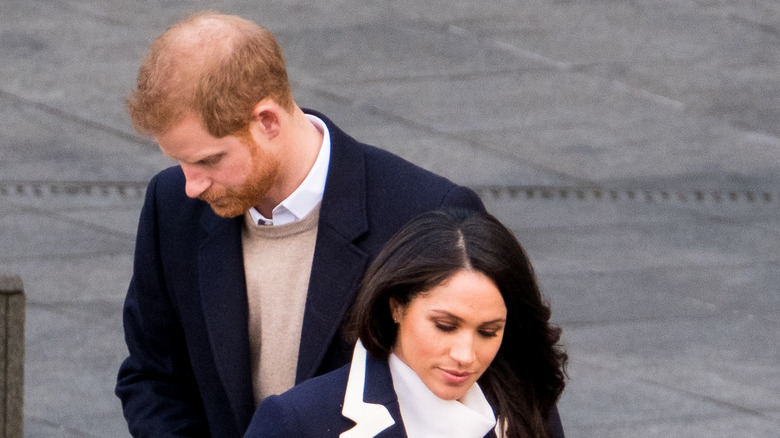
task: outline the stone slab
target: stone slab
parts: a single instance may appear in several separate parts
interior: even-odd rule
[[[644,321],[684,317],[695,318],[734,313],[764,318],[770,321],[780,322],[780,299],[766,292],[772,290],[780,277],[780,267],[775,263],[709,267],[684,267],[615,272],[554,273],[537,270],[543,291],[552,304],[554,319],[564,326],[588,323],[615,323],[633,320]]]
[[[159,170],[172,164],[151,141],[86,119],[69,117],[67,113],[56,111],[29,100],[23,100],[0,92],[0,114],[6,127],[0,133],[0,142],[3,152],[3,158],[0,162],[0,180],[7,181],[19,180],[24,181],[47,180],[74,181],[146,181]]]
[[[409,81],[399,84],[383,81],[362,84],[328,85],[332,92],[371,106],[441,132],[467,139],[484,150],[504,155],[580,182],[604,182],[629,179],[636,182],[645,179],[671,178],[686,181],[688,186],[696,184],[725,184],[748,175],[765,177],[776,183],[776,160],[770,159],[780,145],[777,138],[737,129],[712,116],[687,113],[627,92],[618,83],[596,76],[548,71],[529,73],[509,73],[450,79],[444,84],[436,79]]]
[[[537,69],[543,67],[534,60],[519,57],[498,47],[487,45],[477,38],[446,26],[436,27],[424,22],[396,20],[391,21],[367,22],[352,26],[314,28],[306,32],[307,39],[303,40],[297,37],[299,30],[291,34],[285,31],[278,33],[288,60],[295,70],[308,73],[307,79],[322,84],[366,84],[386,82],[400,86],[409,82],[438,80],[442,81],[462,77],[490,75],[506,71]],[[354,65],[345,72],[344,65],[356,56],[363,61]]]
[[[129,435],[122,416],[120,402],[113,394],[118,368],[127,353],[124,344],[121,327],[120,303],[78,302],[69,304],[35,303],[30,306],[28,343],[29,347],[28,370],[26,378],[28,401],[25,412],[30,436],[120,437]]]
[[[107,307],[121,308],[132,273],[132,251],[115,254],[105,253],[72,255],[64,257],[45,257],[24,259],[3,262],[0,266],[0,274],[8,272],[16,272],[25,279],[26,293],[31,304],[56,306],[81,303],[100,303]]]
[[[780,400],[776,381],[780,382],[776,365],[780,349],[769,345],[780,333],[776,323],[747,315],[721,315],[708,318],[669,318],[663,321],[628,321],[615,324],[602,324],[596,323],[579,326],[564,337],[573,357],[572,363],[589,370],[588,384],[599,381],[591,378],[599,374],[623,376],[632,381],[654,386],[673,395],[669,399],[699,400],[747,418],[758,418],[780,424],[770,413],[777,411]],[[593,402],[604,407],[604,413],[619,415],[622,406],[607,397],[614,397],[614,391],[607,390],[603,396],[595,396]],[[610,423],[614,421],[601,415],[594,422]],[[659,404],[656,409],[664,409],[663,404]],[[628,403],[632,412],[635,406]]]
[[[81,254],[108,254],[125,253],[132,250],[134,239],[130,236],[122,235],[108,228],[96,225],[82,223],[77,220],[51,215],[58,220],[54,220],[47,214],[33,214],[29,211],[22,214],[11,213],[0,216],[0,260],[9,261],[22,257],[29,258],[47,256],[63,257],[74,256]]]
[[[422,167],[444,176],[460,184],[476,186],[494,183],[499,181],[503,184],[523,183],[546,184],[565,184],[572,180],[506,154],[463,139],[392,112],[379,108],[362,106],[359,102],[336,97],[330,93],[324,92],[318,84],[297,83],[296,97],[302,105],[313,108],[327,108],[327,116],[356,139],[392,152]]]

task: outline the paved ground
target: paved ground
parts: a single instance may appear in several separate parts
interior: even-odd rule
[[[780,4],[773,0],[426,0],[225,1],[3,0],[0,4],[0,273],[21,275],[28,293],[25,428],[27,437],[127,437],[113,385],[117,367],[125,354],[119,313],[130,271],[136,221],[146,180],[168,163],[150,141],[134,134],[121,105],[148,43],[169,24],[196,8],[215,8],[251,18],[277,32],[287,56],[297,99],[303,105],[322,110],[357,138],[381,146],[480,191],[489,208],[514,229],[531,254],[571,356],[570,383],[559,405],[569,437],[780,437],[780,81]]]

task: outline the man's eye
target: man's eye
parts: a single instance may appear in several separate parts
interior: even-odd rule
[[[217,165],[219,163],[223,156],[222,154],[218,154],[220,155],[211,156],[203,159],[199,161],[200,165],[208,167]]]

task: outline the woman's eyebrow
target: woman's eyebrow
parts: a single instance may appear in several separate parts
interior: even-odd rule
[[[439,314],[443,316],[449,317],[461,323],[464,319],[448,311],[444,310],[436,309],[432,309],[431,312]],[[479,325],[485,325],[502,323],[506,323],[506,318],[498,318],[493,320],[483,322]]]
[[[506,323],[506,318],[497,318],[497,319],[489,321],[484,322],[483,324],[493,324]]]
[[[442,316],[446,316],[454,319],[458,321],[462,321],[464,319],[446,310],[432,309],[431,312],[434,313],[441,314]]]

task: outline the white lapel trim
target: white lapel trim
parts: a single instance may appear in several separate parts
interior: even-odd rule
[[[359,339],[354,350],[346,389],[342,414],[356,423],[354,427],[340,434],[340,438],[372,438],[395,423],[387,408],[380,404],[363,402],[365,383],[367,352]]]

